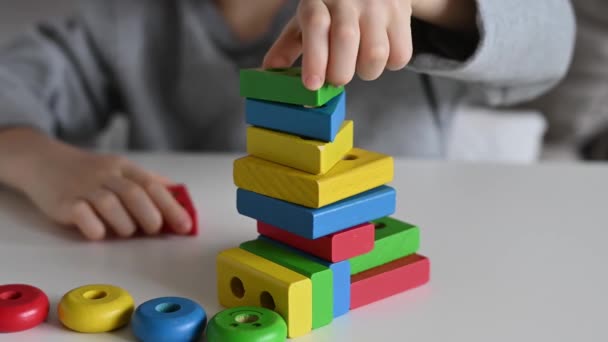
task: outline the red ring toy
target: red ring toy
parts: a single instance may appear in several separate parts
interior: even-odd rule
[[[33,328],[46,320],[49,310],[49,301],[47,296],[44,292],[37,288],[29,285],[20,284],[0,285],[0,333],[4,333],[21,331]]]

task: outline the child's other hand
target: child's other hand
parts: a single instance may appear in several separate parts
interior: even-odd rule
[[[406,66],[412,55],[412,47],[410,25],[412,10],[412,0],[301,0],[295,17],[289,22],[280,36],[268,53],[264,61],[264,68],[279,68],[291,66],[301,54],[304,86],[312,90],[320,88],[326,81],[334,85],[345,85],[351,81],[355,73],[363,80],[373,80],[379,77],[385,69],[398,70]]]
[[[56,151],[38,161],[39,170],[34,171],[31,183],[23,190],[44,213],[61,224],[76,226],[88,239],[95,240],[103,239],[110,230],[115,232],[119,237],[131,237],[139,228],[146,234],[153,235],[159,233],[165,220],[176,233],[186,234],[190,231],[192,223],[188,215],[166,188],[170,183],[165,179],[140,168],[128,160],[120,157],[94,154],[69,148]]]
[[[338,86],[348,84],[356,73],[362,80],[373,80],[378,78],[385,69],[396,71],[403,68],[410,62],[413,50],[410,24],[412,15],[422,20],[448,29],[462,31],[474,31],[476,27],[476,0],[301,0],[296,15],[287,25],[264,59],[263,68],[284,68],[292,65],[302,55],[302,78],[305,86],[311,90],[316,90],[326,82]]]

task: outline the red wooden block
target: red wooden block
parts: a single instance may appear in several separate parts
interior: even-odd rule
[[[257,229],[260,234],[320,258],[334,263],[346,260],[356,256],[370,252],[374,248],[375,234],[374,223],[365,223],[336,233],[313,240],[305,238],[284,230],[265,223],[257,221]]]
[[[191,219],[193,224],[192,229],[189,234],[193,236],[198,234],[198,220],[197,213],[190,196],[184,184],[179,184],[177,185],[169,186],[168,189],[171,192],[178,202],[188,213]],[[162,229],[162,233],[173,233],[174,231],[166,222]]]
[[[0,333],[16,332],[26,330],[34,327],[46,320],[49,310],[49,300],[45,293],[33,286],[21,284],[12,284],[10,285],[4,285],[0,286]]]
[[[429,281],[430,277],[430,262],[428,258],[417,254],[413,254],[378,267],[362,272],[351,277],[351,309],[355,309],[423,285]]]

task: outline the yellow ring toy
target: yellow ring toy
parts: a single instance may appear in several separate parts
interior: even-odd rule
[[[128,292],[121,288],[110,285],[87,285],[71,290],[63,296],[58,306],[58,316],[63,325],[72,330],[85,333],[98,333],[111,331],[122,327],[129,323],[131,317],[134,310],[134,300]]]

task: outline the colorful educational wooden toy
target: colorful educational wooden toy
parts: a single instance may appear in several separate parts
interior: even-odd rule
[[[352,277],[351,292],[351,309],[355,309],[389,297],[394,295],[420,286],[427,283],[430,278],[430,262],[426,257],[415,254],[391,262],[387,264],[362,272]]]
[[[36,287],[25,284],[9,284],[0,286],[0,333],[9,333],[27,330],[37,326],[46,320],[49,310],[49,300],[46,294],[41,290]]]
[[[251,306],[260,306],[275,310],[284,318],[288,326],[288,336],[292,338],[304,335],[312,330],[312,283],[310,279],[296,272],[239,248],[233,248],[220,253],[217,258],[217,275],[218,293],[220,304],[226,307]]]
[[[86,333],[97,333],[113,331],[128,324],[134,309],[134,301],[130,294],[124,289],[112,285],[97,284],[83,286],[72,290],[66,293],[62,298],[58,306],[58,313],[59,319],[64,326],[74,331]]]
[[[314,93],[303,88],[299,69],[263,70],[241,71],[241,94],[246,98],[247,138],[247,155],[234,161],[233,180],[237,188],[237,209],[240,214],[256,220],[259,238],[218,254],[217,268],[219,301],[225,307],[249,305],[274,309],[285,321],[289,337],[300,336],[312,330],[331,323],[333,318],[346,314],[350,310],[417,287],[429,281],[430,265],[428,258],[418,255],[420,232],[418,227],[390,217],[396,211],[396,191],[387,185],[394,178],[394,162],[392,157],[354,147],[354,123],[346,120],[345,90],[326,86]],[[211,341],[257,341],[248,317],[243,330],[240,323],[229,315],[220,323],[210,322]],[[237,339],[220,338],[242,332]]]
[[[333,276],[332,272],[329,268],[304,257],[297,253],[262,240],[253,240],[241,244],[240,247],[245,250],[296,272],[310,279],[312,284],[312,329],[320,328],[331,323],[333,319]]]
[[[344,91],[344,87],[336,87],[329,85],[325,85],[318,90],[312,91],[305,88],[301,79],[301,68],[293,67],[295,68],[275,69],[245,69],[240,72],[240,93],[242,97],[254,99],[316,107],[324,105],[330,100]]]
[[[275,240],[330,262],[337,262],[349,259],[369,252],[374,248],[375,234],[375,226],[371,223],[364,223],[354,227],[316,239],[307,239],[280,228],[258,221],[257,226],[258,233],[264,236]]]
[[[246,122],[250,125],[270,129],[275,131],[287,133],[307,138],[330,142],[334,140],[345,118],[345,108],[346,96],[344,92],[331,100],[321,107],[309,108],[298,105],[284,104],[270,102],[250,99],[247,99],[245,104],[246,112]]]
[[[198,304],[190,299],[178,297],[162,297],[149,300],[138,306],[133,316],[131,323],[133,334],[137,337],[139,341],[146,342],[181,341],[188,342],[198,341],[206,325],[207,317],[205,310]]]
[[[350,228],[359,224],[381,218],[393,214],[395,210],[396,200],[396,193],[394,189],[387,186],[382,186],[321,208],[313,209],[273,198],[242,189],[237,189],[237,210],[241,214],[285,230],[308,239],[316,239]]]
[[[340,317],[348,312],[350,308],[350,291],[351,277],[350,264],[348,260],[334,263],[320,259],[312,255],[288,246],[277,241],[263,236],[257,238],[293,251],[312,261],[328,267],[332,271],[333,277],[334,318]]]
[[[192,228],[189,234],[190,235],[194,236],[198,234],[198,219],[196,209],[191,199],[191,197],[185,185],[181,184],[177,184],[168,187],[168,189],[176,199],[180,205],[184,208],[189,215],[192,221]],[[164,224],[161,230],[164,233],[173,233],[174,231],[168,224]]]
[[[280,315],[273,311],[262,307],[235,307],[220,312],[213,317],[209,323],[206,335],[208,342],[252,342],[256,341],[265,342],[282,342],[286,341],[287,331],[287,326],[284,320]]]
[[[345,158],[338,162],[330,171],[323,175],[314,175],[255,157],[249,156],[236,160],[234,164],[234,182],[237,187],[254,192],[311,208],[319,208],[336,202],[388,183],[392,181],[394,172],[393,158],[379,153],[353,148]]]
[[[304,139],[297,136],[256,127],[249,127],[247,130],[247,150],[249,154],[268,161],[279,164],[313,174],[324,174],[334,167],[338,161],[342,160],[353,147],[353,132],[354,130],[352,121],[346,121],[342,126],[334,142],[326,142]]]
[[[350,259],[351,267],[351,273],[356,274],[364,271],[387,263],[397,259],[417,252],[420,244],[420,235],[418,227],[409,224],[389,217],[373,221],[375,225],[375,243],[372,251],[355,257]]]

